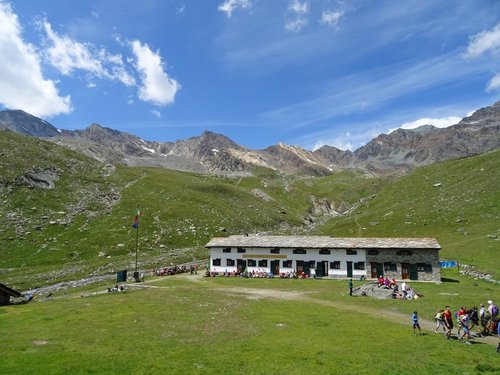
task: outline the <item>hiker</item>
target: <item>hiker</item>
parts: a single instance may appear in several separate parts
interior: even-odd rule
[[[479,319],[478,310],[476,306],[472,306],[474,307],[467,312],[469,319],[471,323],[470,330],[472,330],[475,326],[476,328],[478,337],[482,337],[481,331],[481,327],[479,321]]]
[[[418,328],[419,335],[421,335],[421,329],[418,320],[418,316],[417,311],[413,311],[412,317],[413,327],[413,334],[416,334],[416,329]]]
[[[447,332],[446,331],[445,321],[444,318],[443,313],[443,309],[439,309],[435,316],[436,326],[435,333],[438,333],[440,327],[444,328],[443,329],[443,333]]]
[[[407,286],[406,282],[403,281],[402,285],[401,283],[401,290],[403,294],[403,298],[407,299],[406,298],[407,292]]]
[[[499,340],[499,342],[497,348],[497,353],[500,353],[500,324],[497,324],[497,332]]]
[[[453,320],[451,311],[449,306],[446,306],[445,310],[443,313],[446,329],[446,339],[450,339],[451,337],[453,326]]]
[[[353,287],[353,283],[352,278],[350,278],[348,284],[349,291],[349,295],[352,296]]]
[[[482,335],[486,335],[489,333],[488,326],[488,322],[490,318],[490,314],[488,310],[485,307],[483,303],[480,304],[479,314],[479,318],[482,329]]]
[[[388,289],[390,288],[390,281],[388,277],[389,276],[386,276],[383,282],[385,288]]]
[[[492,300],[488,300],[488,305],[489,303],[488,310],[490,314],[490,321],[492,322],[496,321],[496,319],[499,313],[498,307],[494,304]]]
[[[470,341],[470,332],[468,322],[469,324],[469,319],[467,314],[464,314],[459,316],[459,329],[462,328],[464,332],[460,337],[459,335],[459,340],[463,340],[464,338],[466,339],[465,344],[470,345],[471,345]]]
[[[462,327],[461,321],[462,315],[463,317],[466,313],[466,308],[462,306],[461,306],[458,312],[455,313],[455,318],[457,322],[458,329],[457,334],[460,338],[461,337],[460,335]]]
[[[384,285],[384,279],[382,275],[380,275],[377,280],[378,286],[378,287],[382,287],[380,286]]]

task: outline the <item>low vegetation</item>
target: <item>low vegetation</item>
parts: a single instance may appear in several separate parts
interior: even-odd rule
[[[436,310],[449,304],[454,310],[463,305],[471,306],[498,297],[498,284],[459,275],[457,270],[443,270],[443,284],[419,283],[413,286],[425,296],[414,301],[378,300],[367,297],[348,297],[346,281],[219,278],[205,278],[188,274],[148,279],[143,283],[126,286],[126,292],[107,293],[112,280],[96,279],[100,275],[114,275],[117,270],[133,269],[137,248],[140,270],[208,258],[204,245],[211,237],[242,233],[313,234],[344,236],[436,237],[442,246],[441,258],[462,261],[498,278],[499,262],[500,151],[461,160],[445,162],[418,169],[402,177],[375,177],[351,170],[316,179],[286,176],[261,168],[251,177],[225,177],[176,172],[157,168],[132,168],[118,165],[112,168],[48,142],[0,131],[0,280],[20,291],[62,281],[96,277],[93,284],[36,295],[33,303],[0,307],[0,374],[71,374],[75,373],[118,374],[192,373],[209,374],[275,373],[358,374],[499,373],[500,363],[491,342],[476,340],[471,347],[425,330],[423,337],[412,335],[410,315],[415,308],[423,319],[431,320]],[[53,190],[29,187],[21,177],[31,170],[55,169],[59,175]],[[132,228],[134,210],[142,209],[138,232]]]
[[[494,346],[481,339],[468,346],[457,340],[446,341],[443,336],[426,329],[423,336],[413,336],[410,317],[413,310],[419,311],[421,319],[431,320],[436,309],[449,303],[455,310],[462,304],[472,305],[488,299],[497,291],[490,283],[460,277],[455,270],[445,272],[446,279],[457,281],[440,284],[414,284],[424,297],[413,301],[391,300],[376,300],[369,297],[348,297],[346,281],[219,278],[206,278],[187,274],[146,280],[138,290],[128,286],[125,292],[107,293],[105,285],[93,290],[74,291],[45,299],[37,303],[0,308],[0,350],[2,354],[0,373],[13,374],[76,374],[85,373],[108,374],[158,374],[162,373],[177,374],[193,373],[206,374],[264,374],[275,373],[298,374],[310,373],[323,374],[414,374],[499,373],[500,366]]]

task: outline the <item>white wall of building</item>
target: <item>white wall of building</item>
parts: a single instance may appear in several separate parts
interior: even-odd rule
[[[248,261],[250,258],[258,262],[254,267],[247,266],[247,272],[263,272],[267,273],[271,272],[271,261],[276,260],[280,261],[279,273],[284,273],[296,270],[297,261],[302,261],[306,262],[315,261],[316,263],[326,261],[328,269],[328,277],[339,278],[347,277],[347,262],[353,262],[352,278],[357,278],[367,275],[367,268],[365,250],[356,249],[354,254],[347,254],[347,249],[329,249],[331,254],[320,254],[320,249],[309,249],[305,248],[306,254],[294,254],[292,249],[288,249],[280,248],[279,254],[271,253],[271,249],[257,248],[245,248],[246,252],[240,254],[237,248],[231,248],[231,252],[224,252],[222,248],[211,248],[210,253],[211,257],[210,262],[210,271],[221,274],[225,272],[237,272],[237,259]],[[354,263],[365,262],[365,268],[360,270],[354,268]],[[267,267],[259,267],[258,261],[264,259],[268,261]],[[292,267],[283,267],[283,260],[292,260]],[[340,262],[340,269],[332,269],[331,264],[333,261]],[[227,266],[227,259],[234,259],[234,266]],[[214,259],[220,259],[220,266],[214,266]],[[315,274],[315,269],[311,267],[310,272],[311,277]]]

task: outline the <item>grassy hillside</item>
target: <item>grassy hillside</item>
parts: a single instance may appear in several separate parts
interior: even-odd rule
[[[407,176],[388,184],[370,199],[366,200],[352,215],[333,220],[317,229],[317,233],[332,234],[338,236],[390,236],[413,237],[428,236],[437,238],[442,247],[441,259],[456,259],[463,263],[473,265],[498,277],[500,266],[500,149],[490,153],[465,159],[444,162],[417,169]]]
[[[233,178],[185,173],[156,168],[134,168],[118,166],[113,170],[93,160],[48,142],[7,132],[0,132],[0,210],[0,278],[21,290],[45,284],[103,274],[134,268],[136,244],[139,256],[139,269],[145,269],[207,258],[204,246],[211,237],[245,233],[302,234],[313,233],[340,236],[436,236],[443,248],[441,255],[442,259],[457,259],[498,276],[500,243],[494,236],[499,236],[500,176],[500,151],[476,157],[437,164],[418,169],[406,176],[396,179],[369,177],[360,172],[341,172],[321,178],[301,178],[281,175],[267,169],[259,169],[254,176]],[[22,181],[22,176],[33,168],[57,170],[60,178],[51,190],[30,187]],[[325,204],[340,212],[355,208],[352,212],[336,219],[325,214]],[[138,233],[132,227],[134,212],[137,208],[143,210]]]
[[[497,340],[492,337],[473,340],[473,345],[466,345],[454,336],[452,340],[445,340],[442,334],[434,334],[432,318],[437,308],[450,304],[454,311],[461,305],[471,306],[485,301],[495,293],[491,283],[462,278],[448,271],[446,275],[461,282],[437,284],[420,284],[416,286],[425,296],[417,300],[378,300],[368,297],[348,297],[346,281],[220,278],[203,278],[186,275],[147,280],[134,290],[130,287],[126,292],[107,293],[104,286],[98,289],[53,296],[43,302],[0,308],[0,351],[2,355],[0,374],[191,374],[371,374],[499,374],[500,364],[495,348]],[[413,310],[418,310],[424,335],[413,335],[410,316]]]
[[[21,289],[115,271],[134,267],[137,231],[132,228],[134,209],[141,209],[144,214],[140,219],[138,242],[140,268],[146,269],[208,257],[203,247],[211,237],[233,234],[261,232],[290,234],[309,230],[310,218],[320,214],[313,211],[314,203],[325,198],[336,205],[348,208],[363,196],[373,194],[381,186],[381,180],[365,177],[362,173],[347,172],[321,179],[284,177],[268,170],[257,170],[256,177],[232,178],[184,173],[157,168],[133,168],[117,166],[113,173],[107,174],[108,169],[95,161],[47,142],[0,131],[0,142],[4,153],[0,170],[4,178],[1,185],[0,194],[3,215],[0,219],[1,240],[0,267],[3,271],[2,279]],[[52,190],[31,188],[21,182],[21,176],[34,167],[43,168],[53,167],[60,171],[60,179]]]

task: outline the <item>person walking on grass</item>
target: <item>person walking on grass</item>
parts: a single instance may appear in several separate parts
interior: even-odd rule
[[[444,313],[443,311],[443,316],[445,321],[446,331],[446,339],[451,339],[451,336],[453,328],[453,319],[451,311],[449,306],[446,306]]]
[[[445,321],[444,318],[443,313],[443,309],[439,309],[435,316],[436,326],[435,333],[439,333],[439,328],[442,327],[444,334],[446,331]]]
[[[418,327],[418,332],[420,336],[421,334],[421,328],[419,324],[418,318],[418,314],[417,311],[413,311],[412,317],[413,327],[413,334],[416,334],[416,330]]]
[[[500,324],[497,324],[497,333],[498,335],[499,341],[496,351],[497,349],[497,353],[500,353]]]
[[[468,315],[465,314],[460,316],[460,320],[459,324],[462,329],[463,329],[463,333],[459,338],[459,340],[463,340],[465,337],[465,344],[470,345],[471,345],[470,340],[470,336],[469,319]]]
[[[348,282],[349,294],[351,296],[352,296],[353,288],[353,282],[351,277]]]

